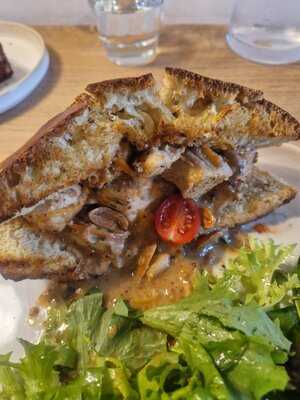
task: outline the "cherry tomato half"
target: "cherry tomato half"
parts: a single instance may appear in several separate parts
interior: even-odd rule
[[[177,244],[185,244],[191,242],[198,233],[201,221],[199,208],[193,200],[189,199],[185,199],[180,195],[174,195],[164,200],[164,201],[157,210],[155,214],[155,227],[158,234],[163,240]]]

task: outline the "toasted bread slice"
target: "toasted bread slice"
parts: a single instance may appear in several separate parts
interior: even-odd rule
[[[257,147],[282,143],[286,141],[299,139],[300,133],[299,123],[285,111],[262,99],[262,93],[237,85],[207,78],[183,70],[167,68],[164,86],[159,90],[152,75],[148,74],[137,78],[120,79],[92,84],[87,87],[88,94],[83,94],[64,112],[51,120],[20,150],[0,165],[0,221],[4,221],[21,211],[23,207],[30,207],[50,194],[69,186],[83,182],[94,174],[108,169],[120,148],[121,139],[126,140],[135,149],[149,149],[154,145],[173,144],[185,147],[194,144],[201,145],[208,142],[216,148],[226,148],[238,145]]]
[[[74,244],[67,244],[61,239],[48,233],[41,232],[29,225],[24,218],[20,217],[0,224],[0,272],[6,278],[17,280],[28,278],[49,278],[62,281],[71,280],[79,280],[94,276],[103,274],[108,266],[100,262],[100,258],[89,255]],[[201,230],[199,234],[206,234],[212,231],[230,228],[253,221],[271,212],[283,204],[292,200],[297,193],[294,189],[276,180],[269,174],[255,168],[247,181],[241,189],[239,198],[227,205],[216,214],[217,218],[216,224],[211,229]],[[154,234],[149,231],[153,225],[146,225],[145,233],[140,231],[139,235],[150,236]]]
[[[95,105],[90,97],[84,95],[80,97],[64,112],[51,120],[39,130],[37,134],[21,149],[0,165],[0,221],[12,216],[23,207],[30,207],[50,194],[64,188],[80,182],[88,178],[90,174],[100,169],[107,168],[111,163],[113,158],[119,149],[119,144],[122,136],[116,133],[112,134],[110,122]]]
[[[4,223],[0,224],[0,268],[1,274],[5,277],[13,280],[46,278],[55,279],[62,281],[78,280],[87,278],[90,274],[95,275],[104,273],[107,269],[99,263],[95,264],[93,257],[88,256],[71,244],[67,244],[59,237],[44,232],[42,233],[31,226],[22,216]]]
[[[167,142],[186,144],[207,142],[219,146],[250,146],[259,147],[275,145],[291,140],[298,140],[300,136],[300,126],[297,120],[288,113],[272,103],[264,99],[261,91],[253,90],[236,84],[208,78],[191,72],[176,68],[167,68],[163,87],[161,91],[161,96],[164,102],[175,117],[171,124],[161,126],[161,133]],[[174,132],[181,132],[181,135],[174,135]]]
[[[220,207],[219,211],[215,212],[216,218],[216,224],[210,229],[200,231],[205,234],[211,231],[234,228],[236,226],[246,224],[256,220],[272,212],[276,209],[284,204],[288,203],[295,198],[297,191],[293,188],[278,180],[273,177],[268,172],[262,171],[254,167],[252,173],[248,175],[247,180],[243,182],[235,198],[230,199],[224,207]],[[216,200],[218,188],[216,188],[212,195]],[[209,200],[209,204],[213,207],[214,201]],[[221,186],[220,191],[224,190]]]

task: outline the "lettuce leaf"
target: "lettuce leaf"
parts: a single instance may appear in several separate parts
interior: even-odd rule
[[[110,355],[112,349],[121,336],[125,335],[137,326],[137,320],[128,318],[128,308],[127,311],[127,316],[124,316],[124,309],[122,312],[123,316],[117,313],[115,307],[112,307],[104,312],[101,318],[98,331],[95,334],[95,347],[98,353],[105,355]],[[117,302],[117,312],[119,307]]]
[[[54,368],[55,363],[57,360],[59,355],[57,349],[54,347],[46,345],[42,343],[35,345],[21,339],[21,343],[25,351],[25,356],[18,367],[24,381],[24,386],[27,397],[31,399],[38,399],[42,394],[46,393],[59,385],[59,374]]]
[[[292,329],[298,324],[299,320],[299,318],[297,310],[295,306],[290,306],[282,308],[271,310],[268,314],[271,319],[279,323],[281,329],[287,338],[288,336],[289,338],[289,334]]]
[[[139,398],[137,393],[129,381],[130,375],[124,365],[120,360],[113,358],[102,358],[102,356],[99,360],[104,363],[104,371],[103,390],[101,399],[121,399],[136,400]]]
[[[284,390],[288,382],[288,376],[284,367],[275,365],[273,354],[273,348],[264,339],[255,337],[248,337],[236,331],[230,333],[231,337],[227,334],[221,335],[222,326],[220,326],[209,334],[206,338],[199,334],[199,325],[186,324],[183,329],[178,342],[186,344],[183,348],[187,361],[193,362],[192,367],[198,367],[199,372],[203,374],[205,382],[209,385],[210,392],[218,399],[223,399],[232,398],[225,382],[229,382],[235,393],[250,399],[260,399],[266,394],[274,390]],[[214,362],[218,370],[211,367],[207,369],[207,356]],[[215,375],[214,370],[219,371],[219,375]],[[203,350],[207,352],[206,358]],[[217,332],[215,336],[213,332]]]
[[[132,330],[126,335],[120,335],[118,339],[114,342],[114,346],[110,350],[108,355],[121,359],[127,368],[134,372],[140,369],[157,354],[167,350],[167,335],[161,332],[145,326],[143,326]]]
[[[277,390],[283,391],[286,387],[289,379],[286,371],[284,367],[275,365],[270,353],[270,349],[264,344],[250,341],[246,350],[236,366],[226,374],[226,376],[231,385],[242,395],[246,398],[251,399],[260,400],[265,395],[272,391]]]
[[[50,345],[57,345],[62,342],[68,345],[71,349],[75,350],[78,356],[78,368],[85,368],[89,367],[90,354],[93,350],[93,344],[94,336],[99,329],[100,325],[100,319],[104,311],[102,307],[102,293],[91,293],[75,301],[68,306],[64,304],[59,305],[50,309],[49,317],[46,324],[45,332],[43,338],[43,342]]]
[[[98,293],[90,294],[72,303],[68,309],[66,321],[66,327],[67,343],[69,343],[71,348],[75,349],[79,355],[79,368],[86,368],[89,366],[90,354],[93,350],[93,338],[99,328],[100,322],[100,318],[103,313],[102,302],[102,294]]]
[[[9,361],[12,354],[0,355],[0,380],[1,384],[0,397],[1,400],[25,400],[26,398],[24,386],[24,381],[18,369],[12,368]]]
[[[229,400],[231,396],[225,382],[210,356],[202,345],[198,337],[186,326],[182,333],[179,337],[178,342],[179,346],[182,350],[188,365],[195,375],[200,373],[203,377],[203,386],[211,393],[214,398],[221,400]]]
[[[133,371],[140,369],[155,355],[166,350],[167,344],[167,335],[150,327],[142,326],[136,318],[136,313],[129,309],[123,301],[119,300],[112,308],[105,311],[102,316],[99,329],[95,336],[95,348],[98,354],[104,356],[118,358],[122,360],[126,367]]]
[[[154,357],[138,374],[137,381],[140,399],[144,400],[191,399],[203,399],[212,400],[214,397],[210,394],[208,390],[204,388],[202,382],[196,374],[193,374],[188,366],[180,360],[180,354],[173,352],[164,352]]]
[[[294,251],[295,245],[282,246],[277,245],[271,240],[261,242],[256,239],[251,238],[248,246],[241,249],[238,256],[227,263],[225,275],[234,277],[240,281],[241,287],[240,291],[246,305],[254,301],[265,309],[269,309],[281,302],[290,303],[292,296],[292,290],[300,287],[300,281],[297,273],[289,273],[279,274],[282,279],[276,279],[276,274],[280,273],[280,268],[282,264]]]
[[[185,323],[195,318],[195,315],[213,317],[219,320],[222,325],[228,328],[238,330],[248,336],[259,336],[263,337],[275,347],[288,351],[290,348],[290,343],[285,337],[277,324],[273,323],[264,310],[255,303],[246,305],[238,304],[227,296],[227,288],[222,291],[220,285],[218,285],[215,293],[214,286],[204,292],[199,290],[205,286],[202,283],[201,286],[197,286],[192,295],[182,300],[175,304],[159,307],[145,311],[142,319],[143,323],[153,328],[161,330],[173,336],[178,337]],[[202,276],[200,279],[202,281],[208,278]]]

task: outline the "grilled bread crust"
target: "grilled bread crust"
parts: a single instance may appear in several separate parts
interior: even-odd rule
[[[238,198],[222,209],[218,216],[218,221],[212,230],[229,229],[233,228],[237,226],[247,224],[273,212],[277,208],[293,200],[298,193],[295,189],[276,179],[267,172],[259,170],[258,168],[254,167],[252,172],[243,184],[238,193]],[[209,233],[209,231],[203,231],[202,233]]]
[[[197,74],[176,68],[167,68],[163,87],[159,90],[152,75],[148,74],[137,78],[117,79],[88,85],[85,94],[80,95],[70,107],[44,125],[26,145],[0,165],[0,222],[13,216],[24,207],[30,207],[50,194],[63,188],[83,181],[94,173],[108,168],[118,151],[121,140],[125,138],[139,149],[144,149],[163,142],[184,146],[199,145],[209,142],[217,147],[244,146],[261,147],[299,139],[300,135],[300,125],[291,115],[273,104],[263,99],[263,93],[238,85],[204,77]]]
[[[205,77],[191,72],[176,68],[167,68],[163,87],[161,91],[161,96],[164,102],[175,115],[175,120],[169,125],[163,126],[161,133],[166,141],[173,143],[195,144],[207,142],[221,146],[225,144],[237,146],[244,145],[251,145],[255,147],[271,146],[292,140],[298,140],[300,136],[300,126],[298,121],[287,112],[263,98],[263,92],[235,84]],[[178,132],[174,136],[173,132]]]
[[[14,280],[47,278],[62,281],[70,281],[87,279],[91,275],[100,275],[107,271],[101,268],[97,259],[92,254],[88,254],[72,243],[67,241],[62,237],[49,233],[40,231],[35,227],[31,225],[22,217],[19,217],[11,220],[4,223],[0,224],[0,272],[5,278]]]

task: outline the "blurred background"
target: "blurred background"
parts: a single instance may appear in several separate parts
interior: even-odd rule
[[[57,25],[63,24],[78,25],[94,23],[92,12],[88,4],[87,0],[9,0],[11,1],[0,0],[0,19],[8,20],[38,25],[52,24]],[[228,24],[234,0],[165,0],[165,23],[172,24],[176,23],[211,24]]]

